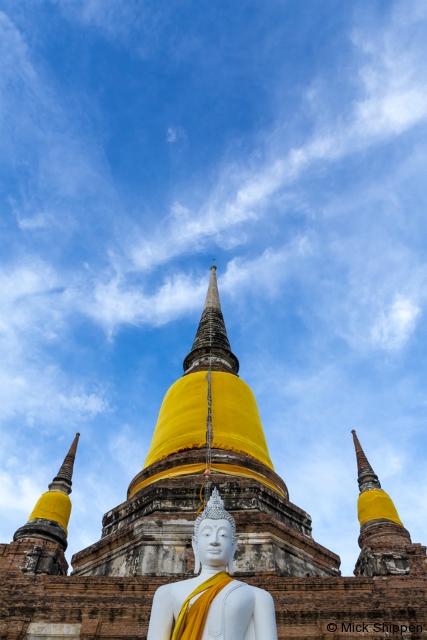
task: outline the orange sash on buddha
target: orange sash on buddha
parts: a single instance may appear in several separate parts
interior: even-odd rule
[[[172,635],[171,640],[201,640],[206,621],[211,603],[218,593],[233,580],[227,573],[223,571],[210,578],[197,587],[185,600],[182,606]],[[204,592],[194,603],[189,609],[189,604],[192,598],[203,592]]]

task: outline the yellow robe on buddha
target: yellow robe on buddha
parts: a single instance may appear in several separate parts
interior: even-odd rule
[[[201,640],[207,617],[211,603],[218,593],[233,580],[227,573],[223,571],[210,578],[197,587],[184,601],[182,606],[172,635],[171,640]],[[189,607],[191,599],[205,591],[194,603],[191,607]]]

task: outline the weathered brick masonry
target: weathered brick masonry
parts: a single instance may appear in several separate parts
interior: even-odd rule
[[[427,634],[427,581],[425,577],[348,578],[294,578],[265,573],[263,575],[237,576],[241,580],[268,590],[275,600],[279,639],[332,639],[336,637],[355,638],[387,638],[401,633],[374,632],[373,625],[421,625],[423,631],[403,633],[405,638],[425,638]],[[32,576],[4,574],[0,583],[1,609],[0,638],[19,640],[25,637],[30,622],[49,622],[55,624],[79,625],[79,637],[86,640],[122,638],[129,640],[146,639],[152,597],[157,587],[172,580],[168,577],[142,576],[130,578]],[[371,631],[363,634],[347,632],[349,623],[356,626],[365,623]],[[337,632],[328,632],[327,624],[337,624]],[[186,577],[177,575],[174,580]]]

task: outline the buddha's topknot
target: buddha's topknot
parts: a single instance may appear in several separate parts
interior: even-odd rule
[[[224,503],[220,496],[218,489],[215,487],[213,490],[212,495],[208,502],[207,506],[197,518],[194,527],[194,536],[197,541],[199,528],[202,521],[206,519],[214,519],[212,520],[224,519],[228,521],[232,527],[233,541],[234,543],[237,539],[236,532],[236,526],[235,521],[231,514],[224,509]]]

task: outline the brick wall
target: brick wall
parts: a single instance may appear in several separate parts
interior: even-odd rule
[[[264,573],[263,575],[241,576],[236,578],[270,591],[275,601],[279,638],[289,640],[339,638],[389,638],[393,636],[409,638],[427,638],[427,578],[422,576],[375,578],[323,578],[288,578]],[[25,637],[30,622],[63,625],[80,625],[80,637],[87,639],[125,639],[130,640],[146,638],[152,599],[155,591],[160,585],[170,581],[169,577],[147,576],[123,578],[29,575],[2,572],[0,583],[0,639],[19,640]],[[387,625],[383,630],[374,630],[374,624]]]

